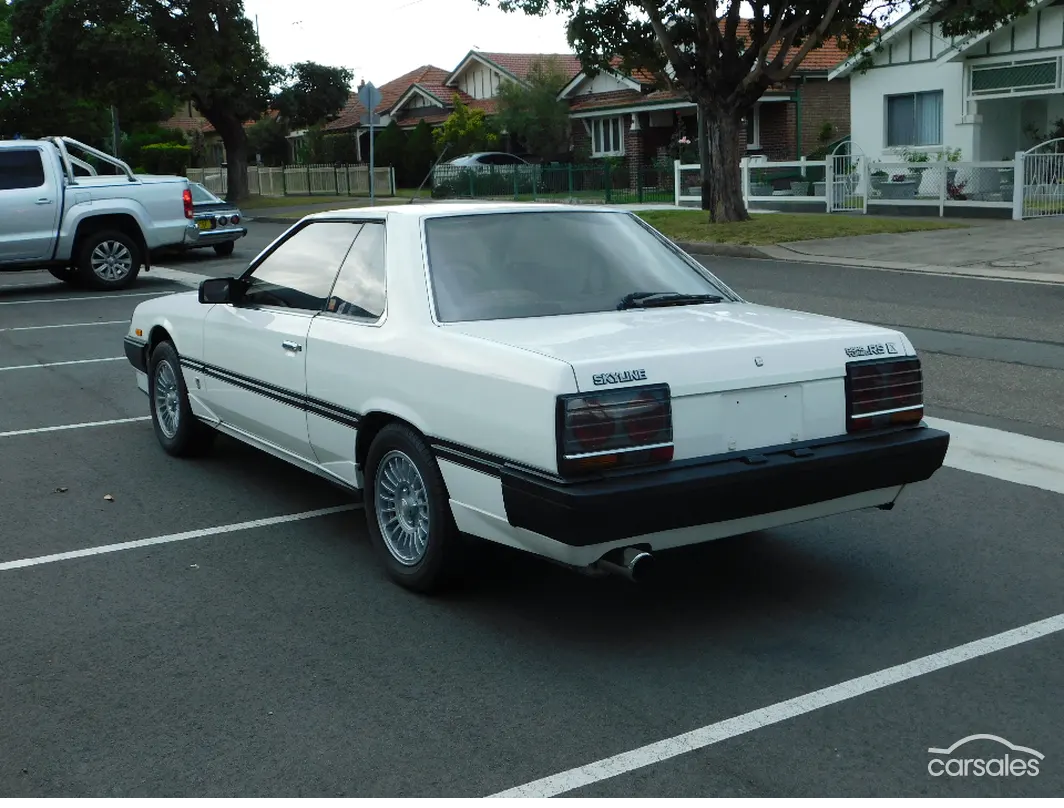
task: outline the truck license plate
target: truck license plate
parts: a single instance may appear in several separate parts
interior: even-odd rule
[[[209,230],[213,228],[214,224],[213,220],[201,220],[197,223],[200,230]]]

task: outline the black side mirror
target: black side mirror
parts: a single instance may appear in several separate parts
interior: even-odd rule
[[[198,298],[200,303],[211,304],[220,304],[235,303],[239,297],[242,284],[235,278],[229,277],[207,278],[200,284]]]

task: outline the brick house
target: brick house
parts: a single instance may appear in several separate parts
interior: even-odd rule
[[[641,74],[628,76],[608,71],[589,78],[581,71],[559,95],[570,104],[574,149],[595,158],[621,158],[628,167],[670,163],[677,154],[677,140],[684,135],[691,140],[688,159],[697,161],[695,105],[681,92],[658,87],[652,76]],[[750,155],[762,155],[771,161],[796,160],[822,146],[821,133],[827,128],[829,142],[850,133],[850,94],[847,85],[828,81],[829,72],[846,59],[848,54],[831,40],[818,49],[810,52],[790,80],[767,91],[756,105],[741,135],[741,150]]]
[[[554,59],[567,76],[574,76],[582,69],[574,54],[537,54],[491,53],[471,50],[455,69],[449,70],[431,65],[423,65],[379,87],[382,99],[375,111],[380,117],[380,126],[386,126],[394,119],[402,129],[413,129],[422,119],[434,127],[442,124],[453,110],[455,94],[470,108],[483,110],[488,115],[495,113],[495,96],[500,84],[506,81],[524,82],[537,60]],[[366,111],[353,92],[339,117],[324,127],[327,133],[357,132],[360,158],[368,153],[368,129],[359,122]]]

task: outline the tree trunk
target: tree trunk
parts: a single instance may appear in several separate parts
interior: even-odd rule
[[[240,121],[230,114],[224,114],[212,121],[211,116],[205,115],[221,136],[226,153],[227,171],[227,184],[226,201],[236,203],[246,200],[249,196],[248,175],[248,159],[249,147],[247,133]]]
[[[743,198],[739,146],[742,113],[738,110],[727,110],[700,103],[699,144],[700,161],[702,166],[702,209],[709,211],[711,222],[732,222],[749,220],[749,215]]]

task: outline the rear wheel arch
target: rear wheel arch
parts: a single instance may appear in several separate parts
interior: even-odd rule
[[[121,232],[133,239],[140,249],[143,261],[147,266],[149,258],[147,244],[142,230],[136,219],[131,214],[108,214],[104,215],[86,217],[78,223],[72,247],[72,256],[77,256],[85,239],[100,231],[109,230]]]

